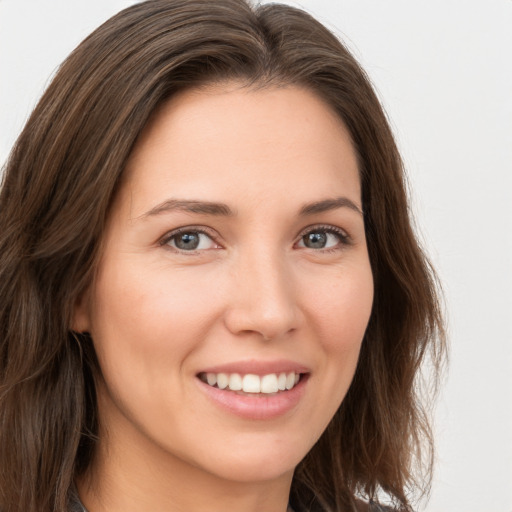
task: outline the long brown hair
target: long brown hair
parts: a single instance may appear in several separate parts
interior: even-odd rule
[[[423,359],[430,354],[431,382],[436,384],[444,350],[442,322],[434,275],[411,229],[402,165],[389,125],[366,75],[341,42],[319,23],[301,10],[282,5],[251,6],[244,0],[152,0],[134,5],[109,20],[85,40],[62,65],[19,136],[6,166],[0,198],[0,507],[3,512],[64,512],[74,477],[86,470],[93,456],[98,428],[94,382],[97,366],[90,338],[69,331],[74,306],[94,274],[105,223],[128,157],[138,136],[156,107],[179,90],[233,79],[253,87],[294,84],[309,88],[334,108],[350,132],[359,161],[367,239],[375,285],[374,304],[354,380],[346,397],[323,436],[296,469],[290,498],[297,510],[355,510],[357,495],[375,500],[380,493],[387,494],[400,510],[410,509],[410,492],[428,490],[432,465],[432,445],[427,413],[418,396],[418,373]]]

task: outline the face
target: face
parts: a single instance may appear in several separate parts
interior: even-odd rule
[[[294,87],[249,89],[233,84],[183,92],[160,108],[144,131],[133,152],[108,223],[96,280],[76,310],[74,327],[91,333],[102,374],[97,391],[102,432],[110,432],[107,443],[165,464],[168,469],[189,467],[225,480],[249,482],[289,477],[326,427],[345,396],[353,376],[372,305],[373,283],[366,245],[357,161],[348,132],[333,111],[310,91]]]

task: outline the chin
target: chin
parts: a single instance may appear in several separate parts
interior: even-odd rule
[[[266,442],[259,442],[247,440],[246,446],[241,447],[236,445],[224,448],[223,452],[213,456],[211,467],[217,475],[227,480],[249,483],[272,480],[287,477],[291,478],[296,467],[308,452],[311,447],[300,440],[293,440],[291,435],[286,441],[279,439],[266,440]]]
[[[296,466],[300,461],[288,464],[283,464],[283,461],[278,461],[269,457],[265,460],[251,461],[242,461],[238,460],[222,464],[217,464],[213,473],[221,479],[229,481],[248,484],[250,483],[265,482],[273,480],[278,480],[282,478],[291,479]]]

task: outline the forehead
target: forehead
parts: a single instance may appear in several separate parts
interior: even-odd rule
[[[310,90],[296,86],[270,87],[254,89],[235,83],[228,83],[184,91],[173,97],[156,110],[141,135],[128,162],[124,181],[136,196],[135,203],[150,201],[150,196],[171,193],[179,193],[199,199],[212,199],[212,195],[223,195],[223,201],[231,195],[248,195],[257,193],[270,197],[275,189],[292,191],[297,197],[306,196],[310,190],[326,196],[335,184],[359,200],[360,188],[357,160],[348,131],[334,110]]]

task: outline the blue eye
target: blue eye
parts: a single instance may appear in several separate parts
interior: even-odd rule
[[[307,232],[303,235],[298,243],[298,246],[310,249],[331,249],[347,243],[348,236],[332,228],[317,228]]]
[[[186,231],[183,231],[173,234],[166,238],[164,244],[168,245],[180,251],[190,251],[205,250],[215,248],[216,244],[210,236],[203,232],[196,230],[190,230]]]

